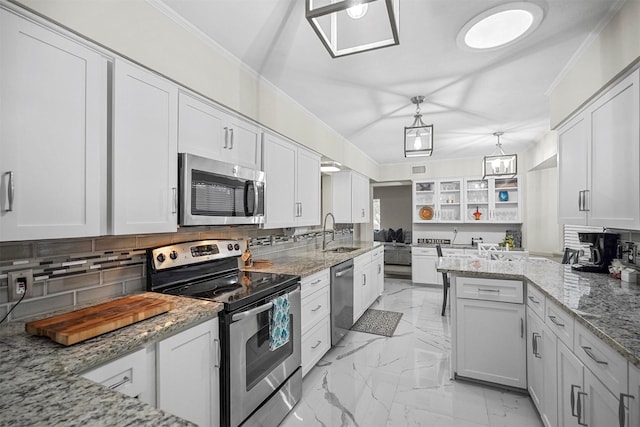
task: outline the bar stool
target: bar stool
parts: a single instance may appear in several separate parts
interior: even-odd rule
[[[447,303],[447,299],[449,287],[450,285],[448,276],[446,272],[442,272],[443,284],[443,300],[441,316],[444,316],[445,314],[446,307]],[[440,244],[437,244],[436,247],[438,258],[442,258],[442,252]]]

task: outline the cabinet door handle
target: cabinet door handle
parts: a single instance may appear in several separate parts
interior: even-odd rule
[[[316,349],[322,342],[321,341],[317,341],[315,345],[311,346],[312,349]]]
[[[625,427],[625,410],[626,408],[624,404],[624,398],[634,399],[634,396],[624,393],[620,393],[619,402],[618,412],[619,420],[619,426],[621,427]]]
[[[591,347],[583,346],[581,346],[585,353],[593,360],[597,363],[599,364],[608,365],[608,362],[603,360],[599,360],[592,350]]]
[[[318,305],[313,309],[311,311],[315,312],[321,308],[322,306],[323,305]]]
[[[582,211],[582,191],[579,191],[578,194],[578,211]]]
[[[214,339],[213,343],[215,351],[215,360],[214,367],[218,368],[220,367],[221,355],[221,348],[219,339]]]
[[[578,425],[583,426],[588,426],[588,424],[584,423],[583,416],[583,406],[581,402],[581,395],[586,397],[588,394],[584,392],[578,392],[577,395],[577,411]]]
[[[535,304],[539,304],[541,302],[536,300],[535,299],[533,296],[528,296],[528,299],[531,301]]]
[[[365,215],[365,210],[363,207],[361,210],[361,215],[364,219]]]
[[[228,148],[229,133],[229,129],[228,127],[224,127],[225,132],[224,139],[224,149]]]
[[[7,209],[5,209],[5,212],[11,212],[13,207],[14,196],[15,192],[14,173],[13,171],[9,171],[4,174],[8,175],[7,194],[8,203],[7,205]]]
[[[584,190],[583,203],[585,212],[586,211],[590,211],[590,190]]]
[[[363,280],[362,286],[366,286],[366,274],[362,274]]]
[[[540,334],[534,332],[532,335],[532,339],[533,355],[537,358],[541,358],[540,354],[538,350],[538,338],[542,337],[541,336]]]
[[[177,189],[176,187],[172,187],[172,212],[174,215],[177,211],[177,203],[178,205],[177,196]]]
[[[558,322],[556,316],[548,315],[549,319],[556,325],[564,328],[565,324]]]
[[[230,128],[230,139],[229,148],[230,150],[233,149],[234,139],[234,129],[232,128]]]
[[[521,338],[524,338],[524,320],[525,319],[521,318],[520,325],[520,334]]]
[[[571,415],[575,417],[579,416],[575,412],[576,406],[575,397],[575,393],[574,391],[576,388],[580,390],[581,386],[571,384],[571,389],[570,401],[571,411]]]
[[[299,216],[302,217],[303,215],[303,203],[301,202],[299,202],[300,208],[300,212]]]
[[[380,264],[378,264],[378,274],[381,274],[382,269],[382,265]]]
[[[114,390],[125,384],[130,381],[130,378],[128,376],[124,376],[121,380],[107,387],[110,389]]]

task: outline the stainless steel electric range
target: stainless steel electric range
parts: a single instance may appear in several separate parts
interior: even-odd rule
[[[240,271],[238,267],[241,248],[236,240],[206,240],[182,243],[147,250],[147,290],[157,292],[216,301],[225,304],[219,315],[221,344],[222,348],[220,401],[222,426],[274,426],[279,424],[300,399],[302,391],[300,308],[300,276]],[[276,299],[288,294],[289,338],[274,350],[270,343],[270,323]]]

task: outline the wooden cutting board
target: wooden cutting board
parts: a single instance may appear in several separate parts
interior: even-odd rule
[[[162,299],[144,295],[132,295],[83,309],[27,323],[26,332],[39,336],[46,336],[58,343],[65,345],[71,345],[169,311],[173,308],[173,303]]]

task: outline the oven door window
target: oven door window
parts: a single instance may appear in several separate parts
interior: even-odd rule
[[[269,311],[257,314],[256,319],[258,323],[258,331],[248,339],[245,346],[246,364],[246,391],[250,390],[270,373],[279,365],[292,355],[293,351],[293,335],[287,343],[272,352],[269,347]],[[290,327],[293,331],[293,317],[290,313]]]
[[[255,194],[256,188],[252,181],[231,178],[196,170],[193,170],[191,184],[191,215],[212,216],[228,217],[237,216],[251,216],[255,210]]]

